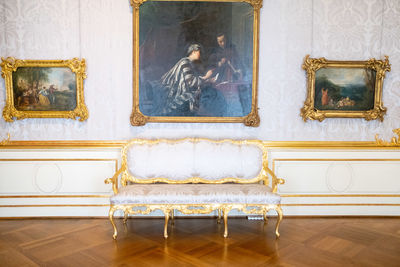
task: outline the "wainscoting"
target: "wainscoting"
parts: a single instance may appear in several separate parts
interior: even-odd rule
[[[279,187],[285,215],[370,215],[375,216],[400,215],[400,151],[398,147],[378,147],[372,142],[353,142],[336,144],[332,142],[265,142],[269,149],[269,164],[278,177],[286,179],[286,183]],[[0,148],[0,217],[61,216],[108,216],[108,197],[112,194],[111,186],[104,184],[105,179],[112,176],[120,164],[120,147],[124,142],[91,142],[87,141],[73,142],[60,141],[44,142],[15,141]],[[231,215],[242,215],[232,211]],[[158,216],[162,213],[154,213],[153,216]]]
[[[292,151],[286,150],[275,150],[270,153],[269,161],[275,173],[286,180],[285,185],[280,186],[280,193],[283,197],[283,202],[285,214],[298,215],[400,215],[400,151],[360,150],[330,150],[326,149],[320,150],[302,150]]]

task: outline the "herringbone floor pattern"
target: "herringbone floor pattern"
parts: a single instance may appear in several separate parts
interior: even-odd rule
[[[125,230],[121,220],[116,220],[119,233],[116,242],[112,238],[112,229],[108,219],[42,219],[20,220],[0,220],[0,266],[7,266],[216,266],[381,266],[400,266],[400,218],[284,218],[281,225],[281,238],[276,240],[274,234],[275,219],[271,219],[267,225],[260,221],[249,221],[243,218],[229,218],[229,238],[223,239],[223,226],[217,224],[214,219],[186,218],[177,218],[174,226],[169,228],[169,237],[166,241],[163,237],[163,219],[129,219]]]

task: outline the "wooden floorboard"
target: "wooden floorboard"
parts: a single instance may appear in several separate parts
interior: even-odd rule
[[[176,218],[174,226],[169,226],[169,237],[166,241],[162,236],[164,219],[129,219],[125,227],[120,219],[115,220],[119,231],[117,241],[112,240],[112,227],[107,219],[46,219],[0,220],[0,266],[181,266],[358,266],[400,266],[400,218],[298,218],[292,217],[283,219],[280,230],[281,237],[277,240],[274,233],[275,219],[271,218],[266,226],[263,221],[249,221],[244,218],[229,218],[229,238],[223,238],[223,226],[210,218]]]

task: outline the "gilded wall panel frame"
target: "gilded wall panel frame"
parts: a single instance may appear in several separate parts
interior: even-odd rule
[[[85,121],[88,117],[88,111],[84,100],[83,85],[83,81],[86,77],[85,69],[86,67],[85,59],[74,58],[70,60],[23,60],[10,57],[6,58],[2,58],[1,66],[2,72],[2,76],[5,80],[6,94],[6,104],[3,110],[3,118],[8,122],[13,122],[14,118],[18,120],[28,118],[64,118],[75,119],[79,116],[79,121]]]
[[[304,60],[302,67],[306,72],[307,76],[307,97],[304,106],[301,110],[301,115],[304,121],[311,120],[315,120],[322,121],[326,118],[363,118],[368,121],[378,119],[382,122],[387,109],[383,106],[382,95],[383,82],[386,72],[391,70],[388,57],[387,55],[384,60],[377,60],[373,58],[366,61],[339,61],[327,60],[324,58],[310,58],[308,54]]]
[[[260,8],[262,7],[262,0],[186,0],[182,1],[150,0],[131,0],[133,15],[133,105],[130,121],[133,126],[141,126],[151,122],[217,123],[243,123],[247,126],[258,127],[260,122],[258,111],[258,69]]]

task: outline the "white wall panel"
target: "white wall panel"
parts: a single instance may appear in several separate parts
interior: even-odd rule
[[[283,196],[282,203],[285,214],[290,215],[400,215],[400,153],[396,150],[373,150],[330,150],[326,149],[314,150],[307,149],[295,150],[283,150],[275,149],[270,151],[269,158],[270,166],[279,178],[285,179],[285,184],[279,186],[279,193]]]
[[[278,176],[286,179],[286,184],[280,188],[280,193],[305,193],[327,193],[331,194],[336,193],[347,193],[351,194],[360,193],[400,193],[400,160],[394,161],[391,160],[387,161],[352,161],[350,160],[342,162],[334,161],[308,161],[295,160],[291,161],[276,162],[276,166],[275,170]]]
[[[10,150],[0,150],[0,217],[47,216],[107,216],[107,207],[109,203],[109,197],[112,193],[112,186],[104,184],[104,180],[113,176],[120,164],[120,149],[30,149],[14,149]]]
[[[88,160],[79,161],[56,161],[58,160],[36,161],[33,162],[28,160],[20,161],[9,161],[5,160],[0,161],[0,195],[10,194],[77,194],[110,193],[110,188],[104,184],[103,176],[111,177],[116,170],[116,160]]]

